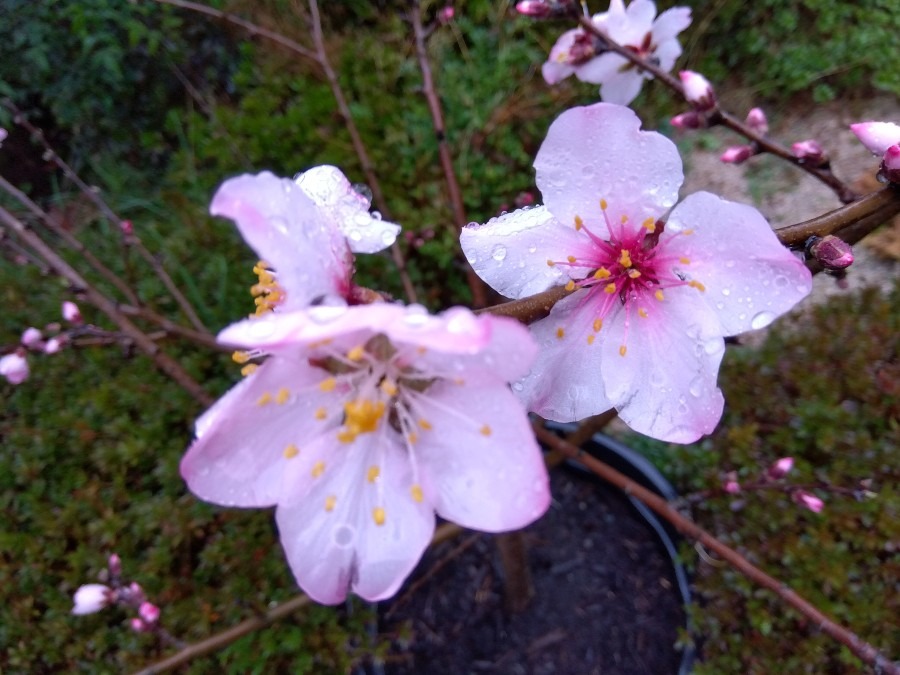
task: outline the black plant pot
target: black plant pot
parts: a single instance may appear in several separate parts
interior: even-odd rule
[[[571,462],[550,473],[553,502],[547,515],[524,531],[536,593],[527,610],[512,615],[505,611],[503,573],[493,536],[468,532],[429,550],[415,573],[393,600],[380,606],[379,632],[395,636],[393,650],[381,664],[369,664],[368,673],[394,675],[492,673],[534,675],[553,674],[682,675],[690,672],[694,656],[692,647],[676,648],[675,643],[689,627],[685,608],[691,601],[686,573],[677,556],[676,533],[643,505]],[[609,437],[598,434],[581,447],[642,485],[671,500],[675,490],[645,458]],[[563,424],[554,426],[561,434],[569,428]]]

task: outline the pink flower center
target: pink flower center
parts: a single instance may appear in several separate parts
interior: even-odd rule
[[[701,292],[706,290],[702,283],[688,278],[689,259],[676,253],[671,245],[678,237],[691,235],[693,230],[684,230],[660,242],[660,229],[663,224],[649,217],[636,227],[624,214],[617,223],[610,218],[606,200],[600,201],[609,238],[603,239],[591,230],[580,217],[575,216],[575,229],[590,239],[591,245],[587,253],[583,250],[581,256],[571,255],[564,261],[547,260],[547,265],[592,269],[592,273],[582,279],[569,281],[566,286],[567,290],[588,289],[581,301],[596,307],[591,327],[586,338],[587,344],[593,344],[606,318],[618,303],[624,307],[626,340],[635,314],[640,319],[647,319],[652,316],[658,304],[665,301],[665,290],[680,286],[689,286]],[[557,327],[557,338],[564,339],[566,332],[564,326]],[[628,348],[624,342],[619,349],[620,355],[625,356]]]

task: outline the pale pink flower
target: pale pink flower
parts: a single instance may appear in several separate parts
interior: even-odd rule
[[[792,470],[794,463],[794,459],[791,457],[782,457],[771,465],[768,470],[768,476],[772,479],[780,479],[784,477]]]
[[[652,79],[652,74],[640,70],[624,57],[611,52],[597,53],[593,38],[580,29],[563,33],[552,50],[549,59],[541,69],[548,84],[553,84],[573,73],[581,80],[601,85],[600,94],[604,101],[627,105],[637,96],[645,79]],[[674,7],[656,17],[656,5],[650,0],[633,0],[626,9],[623,0],[611,0],[609,10],[591,18],[595,25],[615,42],[633,51],[643,58],[654,62],[665,71],[671,70],[682,51],[675,36],[691,23],[690,8]]]
[[[63,301],[61,309],[61,314],[65,320],[71,323],[81,323],[82,317],[78,305],[71,301]]]
[[[693,71],[681,71],[679,74],[683,87],[685,99],[697,109],[703,111],[711,110],[716,105],[716,100],[713,88],[709,81],[702,75]]]
[[[530,326],[541,350],[529,375],[512,385],[533,412],[557,421],[579,420],[614,407],[631,427],[655,438],[688,443],[713,430],[721,415],[724,400],[715,383],[727,336],[766,326],[811,291],[811,275],[802,262],[781,245],[758,210],[702,192],[691,195],[670,212],[665,223],[659,221],[675,204],[683,177],[681,160],[673,143],[658,133],[641,131],[639,118],[628,108],[602,103],[566,111],[553,123],[535,161],[537,186],[543,194],[544,206],[508,213],[482,226],[465,227],[460,238],[465,253],[478,275],[505,297],[522,298],[563,283],[573,292],[555,305],[549,316]]]
[[[219,336],[221,342],[266,353],[267,360],[197,420],[197,438],[181,462],[181,472],[193,492],[202,499],[227,506],[252,507],[275,506],[282,545],[299,584],[315,601],[339,603],[350,590],[372,601],[393,595],[432,539],[436,513],[465,527],[493,532],[521,528],[545,512],[549,499],[546,471],[524,410],[506,384],[525,374],[536,350],[526,328],[508,319],[475,315],[460,307],[431,317],[423,308],[378,304],[349,307],[316,306],[304,312],[274,313],[232,325]]]
[[[34,327],[28,327],[23,333],[21,337],[21,344],[29,348],[38,348],[42,340],[42,334],[40,330]]]
[[[539,18],[545,18],[551,16],[554,12],[554,8],[545,0],[521,0],[515,4],[516,11],[523,15]]]
[[[211,214],[225,216],[235,221],[244,239],[266,263],[274,268],[275,283],[268,290],[276,293],[272,301],[282,311],[301,309],[323,298],[348,297],[353,264],[352,252],[375,252],[393,244],[400,227],[369,212],[369,200],[354,189],[344,175],[334,166],[319,166],[297,176],[294,181],[266,172],[255,175],[247,174],[226,180],[216,193],[210,207]]]
[[[900,144],[900,125],[894,123],[882,122],[865,122],[849,125],[852,131],[872,154],[883,155],[889,147]]]
[[[55,337],[50,339],[44,344],[43,348],[43,352],[48,355],[53,354],[59,352],[63,345],[64,340],[60,337]]]
[[[726,493],[731,494],[736,494],[740,493],[741,489],[740,485],[738,481],[734,479],[728,479],[724,484],[723,488]]]
[[[812,494],[803,490],[797,490],[792,495],[796,503],[815,513],[820,513],[824,508],[824,501]]]
[[[100,584],[87,584],[79,587],[74,595],[74,606],[71,613],[77,615],[83,615],[97,612],[109,605],[112,599],[112,590],[107,586]]]
[[[23,355],[13,352],[0,358],[0,373],[10,384],[17,385],[27,380],[30,372],[27,360]]]
[[[741,164],[755,154],[753,147],[746,145],[742,145],[740,146],[731,146],[727,148],[720,157],[720,161],[726,163]]]
[[[129,622],[130,628],[135,632],[139,633],[148,632],[151,630],[151,626],[146,622],[142,619],[138,617],[133,617]]]

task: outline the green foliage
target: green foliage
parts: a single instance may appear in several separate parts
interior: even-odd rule
[[[888,655],[896,652],[900,637],[896,619],[900,605],[895,589],[898,570],[895,547],[900,533],[900,462],[900,391],[897,386],[900,325],[900,283],[889,298],[872,289],[854,297],[843,297],[777,325],[761,349],[737,348],[729,350],[720,377],[728,408],[718,433],[696,446],[679,447],[643,441],[647,453],[662,463],[683,494],[712,489],[717,495],[700,504],[693,514],[701,524],[825,612]],[[789,673],[864,672],[855,656],[785,607],[772,593],[759,589],[729,567],[713,567],[697,561],[695,584],[700,600],[693,613],[704,661],[696,673]],[[739,496],[741,507],[733,512],[734,497],[721,493],[722,474],[733,469],[746,484],[782,455],[795,457],[796,465],[789,477],[791,484],[823,486],[811,490],[827,502],[823,512],[816,515],[794,504],[788,495],[777,491],[749,492]],[[860,490],[860,480],[870,480],[875,497],[858,500],[849,495],[830,493],[825,485]]]

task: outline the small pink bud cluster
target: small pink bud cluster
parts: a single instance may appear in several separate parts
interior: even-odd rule
[[[418,233],[406,230],[403,234],[407,242],[412,248],[417,249],[424,245],[428,241],[432,240],[435,236],[435,232],[433,228],[428,228]]]
[[[35,327],[29,327],[24,330],[20,338],[20,345],[12,352],[0,357],[0,373],[10,384],[17,385],[27,380],[30,374],[30,369],[27,358],[28,351],[41,353],[49,355],[58,352],[65,344],[67,337],[64,333],[59,333],[61,327],[59,323],[54,323],[46,326],[43,331]],[[81,325],[83,321],[79,308],[74,302],[64,301],[61,307],[62,318],[76,326]],[[44,332],[58,333],[45,340]]]
[[[851,125],[851,130],[872,153],[881,156],[882,161],[879,173],[884,180],[895,183],[900,183],[900,125],[886,122],[865,122]]]
[[[120,231],[125,235],[132,235],[134,231],[133,224],[131,220],[122,220],[119,224]]]
[[[733,495],[737,494],[741,492],[741,488],[736,471],[730,471],[726,476],[723,486],[723,490],[727,493]]]
[[[854,257],[851,245],[834,235],[827,235],[823,237],[811,237],[807,242],[806,249],[809,256],[821,264],[826,270],[837,271],[845,269],[853,263]]]
[[[674,128],[685,130],[693,130],[703,128],[707,126],[706,120],[704,116],[693,111],[689,111],[677,115],[671,118],[670,122]]]
[[[769,468],[767,472],[768,477],[773,480],[778,480],[785,477],[792,469],[794,464],[794,461],[792,457],[782,457],[772,464]]]

